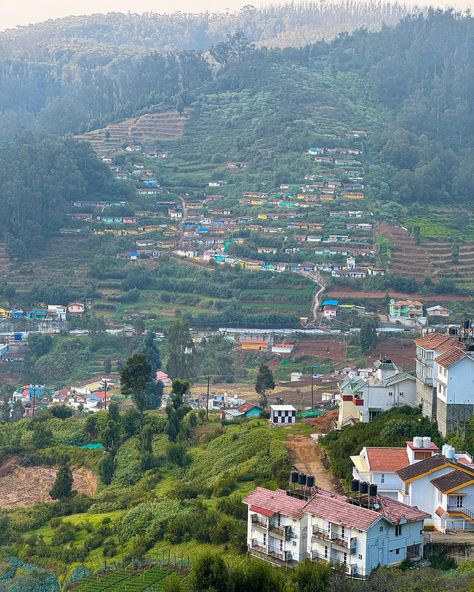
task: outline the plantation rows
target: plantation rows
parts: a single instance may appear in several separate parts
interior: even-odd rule
[[[163,589],[163,584],[165,579],[171,572],[163,567],[155,567],[145,572],[138,574],[122,571],[116,572],[110,575],[104,575],[97,579],[97,576],[91,576],[81,582],[79,586],[73,589],[77,592],[101,592],[105,591],[116,592],[139,592],[149,589],[152,585],[154,590],[158,592]]]

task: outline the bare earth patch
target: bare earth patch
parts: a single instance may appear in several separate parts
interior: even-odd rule
[[[49,494],[54,482],[58,468],[41,466],[29,467],[21,466],[16,459],[9,459],[0,468],[0,509],[8,510],[31,506],[37,503],[53,501]],[[92,496],[95,492],[97,485],[97,479],[91,471],[82,467],[73,470],[74,483],[73,490]]]

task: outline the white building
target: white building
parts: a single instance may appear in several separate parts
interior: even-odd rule
[[[434,368],[433,385],[437,395],[436,416],[440,432],[444,437],[448,433],[464,434],[466,423],[474,412],[474,352],[469,352],[459,347],[455,347],[438,356],[434,361]]]
[[[270,425],[281,425],[294,424],[296,421],[296,409],[291,405],[270,405]]]
[[[354,479],[378,486],[378,492],[393,499],[398,499],[399,493],[402,489],[403,483],[397,471],[409,465],[432,456],[440,452],[439,448],[428,438],[417,437],[406,443],[406,447],[393,448],[389,447],[364,447],[359,455],[351,456],[351,460],[354,466],[353,471]]]
[[[402,482],[402,488],[398,496],[399,501],[412,505],[417,505],[431,517],[425,523],[432,526],[443,533],[447,530],[469,530],[474,528],[474,465],[472,457],[466,453],[456,454],[452,447],[445,444],[442,455],[435,455],[396,471]]]
[[[415,406],[416,390],[415,377],[405,372],[399,372],[397,365],[390,360],[379,360],[374,365],[375,373],[371,376],[363,378],[359,375],[350,375],[339,383],[339,408],[338,427],[341,428],[355,422],[369,422],[377,415],[394,407],[406,405]]]
[[[279,564],[294,565],[306,559],[342,564],[348,574],[366,578],[378,565],[395,565],[406,559],[423,557],[423,521],[428,515],[417,508],[407,506],[395,500],[379,495],[370,500],[361,498],[357,506],[344,497],[315,487],[310,499],[302,499],[282,490],[273,491],[259,487],[242,501],[248,505],[247,541],[249,550],[252,554]]]

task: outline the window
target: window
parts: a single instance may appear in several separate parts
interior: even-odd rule
[[[343,563],[346,564],[347,564],[347,553],[344,553],[343,558]]]
[[[396,548],[396,554],[399,555],[400,551],[399,547],[397,550]]]
[[[281,539],[279,542],[279,548],[280,552],[283,551],[283,542]]]
[[[324,556],[326,560],[328,557],[328,548],[326,545],[324,548]]]
[[[341,528],[341,538],[344,538],[345,536],[345,528],[343,525]]]
[[[402,525],[396,525],[395,528],[395,536],[400,536],[402,531]]]
[[[380,526],[379,531],[382,532],[383,532],[384,528],[383,526]]]
[[[360,560],[364,559],[363,558],[363,557],[360,553],[358,556],[359,561]]]
[[[295,541],[292,542],[292,543],[295,548],[297,546],[297,542]]]
[[[265,546],[267,542],[267,536],[265,532],[263,535],[263,545]]]
[[[383,474],[381,474],[381,483],[384,483],[385,481],[385,475]]]
[[[393,396],[393,392],[389,391],[388,395],[391,397]]]
[[[282,515],[278,514],[277,519],[277,526],[280,527],[281,525],[281,516]]]

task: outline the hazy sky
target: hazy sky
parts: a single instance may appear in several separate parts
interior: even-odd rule
[[[227,0],[0,0],[0,30],[12,27],[38,22],[52,18],[74,15],[112,12],[110,11],[139,13],[148,11],[161,12],[173,12],[179,10],[189,12],[197,12],[206,10],[221,11],[238,9],[247,3],[257,6],[271,3],[275,4],[284,2],[284,0]],[[432,0],[435,5],[456,6],[460,7],[472,5],[474,0]],[[430,0],[418,0],[417,4],[427,4]],[[411,4],[417,0],[407,0]]]

